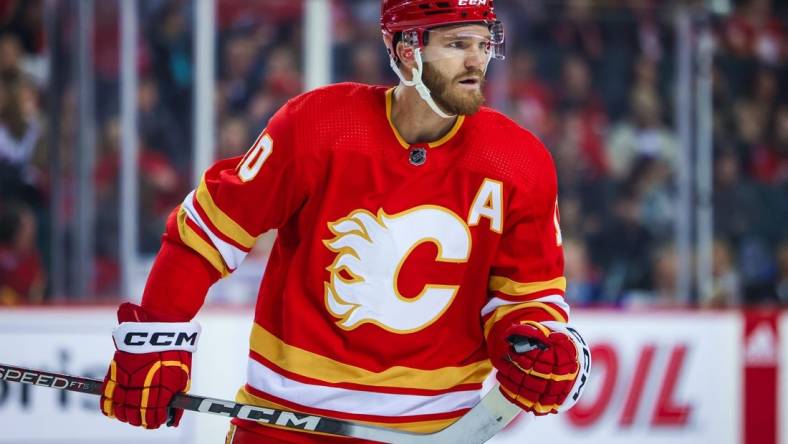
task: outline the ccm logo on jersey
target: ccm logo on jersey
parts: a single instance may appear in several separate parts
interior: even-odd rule
[[[144,353],[177,350],[194,352],[201,331],[200,326],[196,322],[176,323],[145,323],[125,322],[118,326],[112,334],[117,348],[121,351],[138,354]]]
[[[488,4],[488,0],[458,0],[458,6],[483,6]]]

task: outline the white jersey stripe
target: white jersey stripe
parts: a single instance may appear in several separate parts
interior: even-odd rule
[[[224,241],[213,233],[209,227],[202,219],[197,211],[194,207],[194,190],[187,195],[181,206],[185,211],[188,218],[192,220],[209,238],[214,247],[218,250],[227,266],[231,271],[236,269],[244,259],[247,253],[240,249]]]
[[[353,414],[397,417],[403,416],[445,413],[472,407],[480,401],[480,390],[459,391],[431,396],[378,393],[359,390],[302,383],[288,378],[279,374],[253,359],[249,359],[247,380],[250,386],[260,391],[290,402],[318,409],[338,411]]]
[[[570,315],[570,308],[563,297],[560,295],[550,295],[530,300],[512,301],[506,300],[496,297],[491,298],[487,304],[483,308],[481,312],[481,316],[485,316],[500,307],[508,305],[517,305],[526,302],[536,302],[547,303],[555,305],[566,313],[567,317]]]

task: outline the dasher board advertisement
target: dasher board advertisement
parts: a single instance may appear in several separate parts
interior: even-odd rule
[[[66,308],[62,309],[0,309],[0,362],[17,366],[103,379],[115,349],[110,335],[116,324],[115,309]],[[93,444],[158,443],[177,444],[189,442],[186,437],[189,426],[177,429],[164,428],[154,433],[108,419],[101,414],[98,407],[99,397],[28,385],[0,381],[0,444]]]
[[[572,319],[591,346],[594,361],[589,387],[577,407],[560,415],[517,422],[490,441],[497,444],[537,442],[564,443],[651,444],[743,443],[742,403],[744,356],[744,315],[739,312],[650,312],[574,311]],[[98,398],[11,383],[0,384],[0,444],[140,443],[201,444],[221,442],[229,424],[226,418],[186,413],[179,429],[161,428],[153,433],[109,420],[98,412]],[[0,362],[102,379],[114,349],[110,333],[116,325],[115,308],[0,309]],[[197,317],[204,330],[194,362],[193,393],[231,399],[244,379],[251,311],[206,309]],[[788,380],[785,363],[788,352],[788,340],[779,340],[781,353],[780,381]],[[787,412],[788,388],[781,384],[780,409]],[[783,339],[788,328],[788,318],[783,315],[779,329]],[[787,444],[785,430],[781,431],[780,443]]]

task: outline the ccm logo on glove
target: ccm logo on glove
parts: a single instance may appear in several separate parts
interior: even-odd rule
[[[197,333],[189,334],[181,332],[177,334],[177,339],[175,332],[159,332],[151,334],[147,332],[130,332],[125,335],[123,344],[130,346],[140,346],[145,345],[148,341],[150,345],[159,346],[168,346],[173,345],[180,346],[186,344],[193,346],[196,345]]]
[[[147,322],[126,322],[121,324],[113,331],[113,338],[118,350],[136,354],[170,350],[177,350],[194,352],[199,338],[200,328],[197,323],[169,323]]]

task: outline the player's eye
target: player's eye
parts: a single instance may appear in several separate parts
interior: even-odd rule
[[[461,40],[455,40],[450,42],[449,42],[447,46],[454,49],[459,49],[463,50],[467,48],[469,44],[465,41]]]

